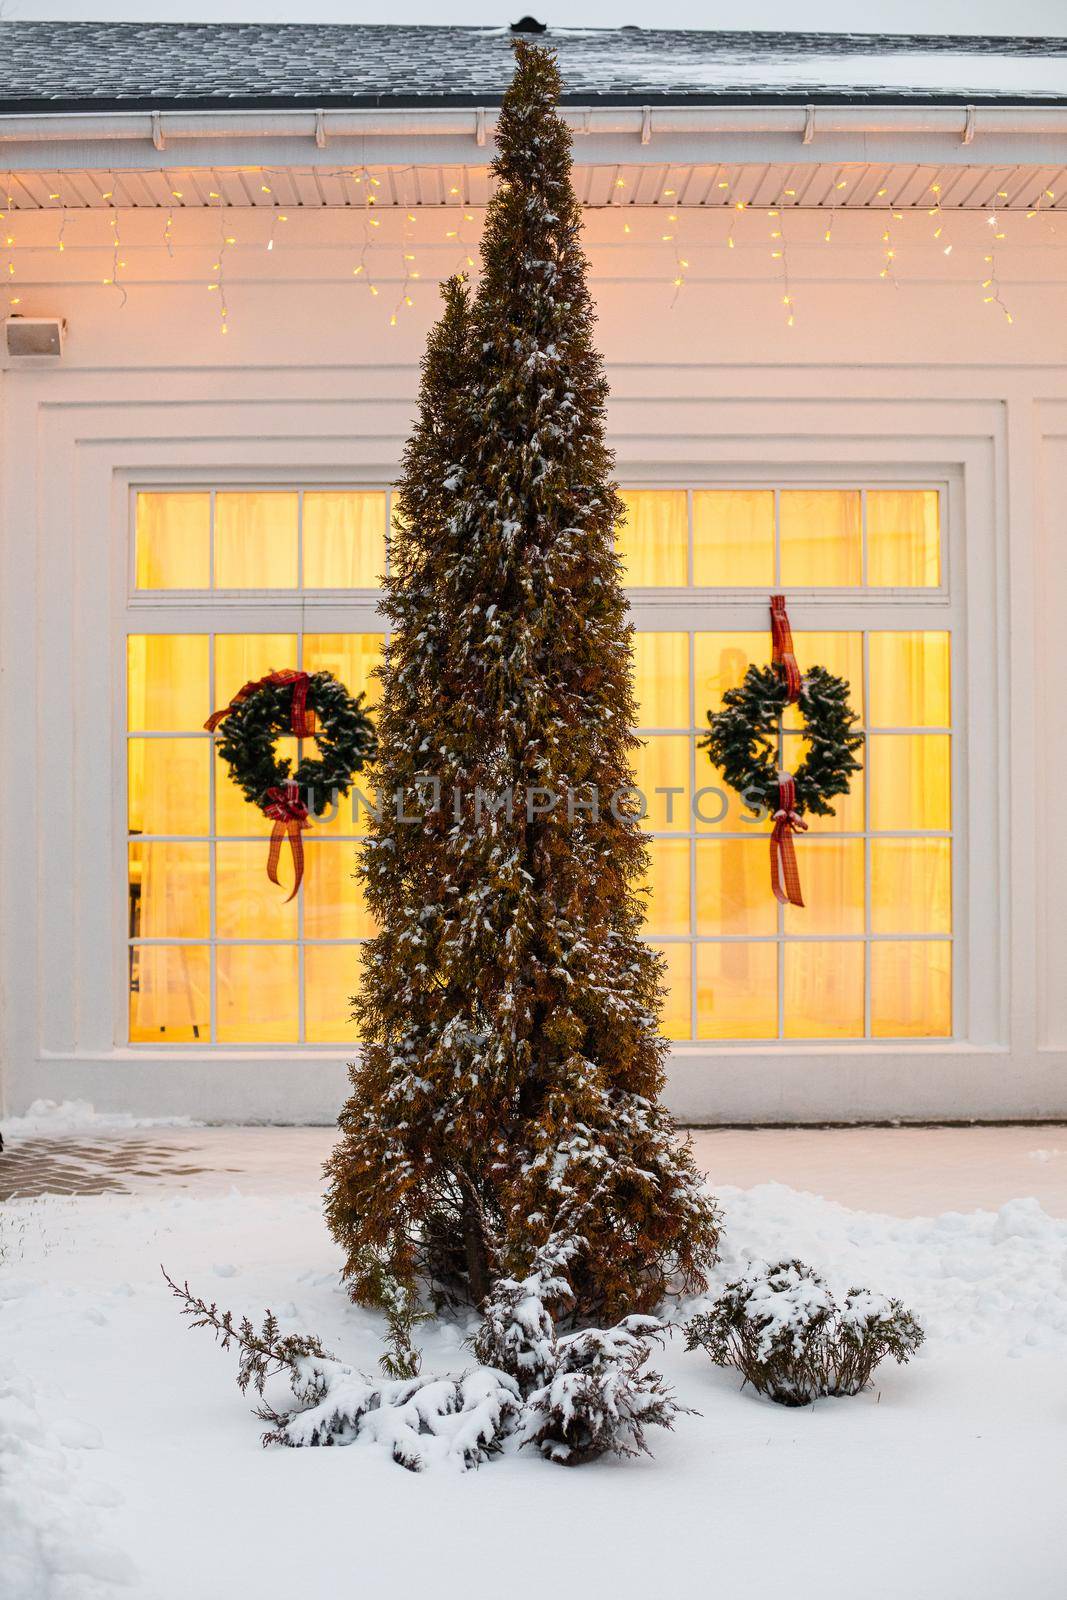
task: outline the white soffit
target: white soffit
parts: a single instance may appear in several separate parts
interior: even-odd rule
[[[1067,206],[1067,150],[1064,163],[980,165],[855,162],[735,163],[689,164],[664,161],[575,166],[575,185],[583,205],[595,208],[644,207],[726,209],[739,206],[851,210],[926,209],[936,202],[945,210],[1049,210]],[[113,209],[179,210],[185,208],[363,209],[371,195],[380,209],[485,205],[491,192],[492,179],[485,165],[342,165],[209,167],[180,165],[138,170],[109,167],[5,170],[0,143],[0,204],[12,210]]]

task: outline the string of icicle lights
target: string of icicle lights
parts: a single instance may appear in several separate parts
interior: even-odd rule
[[[682,176],[668,171],[654,205],[632,203],[624,177],[615,178],[609,205],[594,209],[620,213],[624,247],[661,246],[670,263],[664,273],[668,307],[675,308],[691,280],[691,263],[697,254],[755,246],[757,221],[762,216],[772,269],[771,282],[786,329],[799,321],[795,251],[816,241],[795,237],[799,218],[817,216],[822,246],[833,248],[836,224],[850,179],[837,176],[825,207],[816,210],[796,206],[796,190],[784,186],[773,205],[757,205],[734,195],[734,182],[723,168],[715,181],[719,205],[687,208],[677,203]],[[351,276],[371,300],[384,299],[384,320],[394,329],[414,306],[424,278],[436,285],[441,271],[424,272],[425,251],[445,245],[456,249],[450,271],[474,272],[477,268],[478,220],[457,184],[449,188],[441,204],[408,209],[399,202],[382,204],[383,179],[364,166],[316,173],[319,178],[343,180],[349,198],[344,207],[322,207],[352,217]],[[1015,321],[1002,273],[1009,224],[1033,224],[1056,198],[1046,188],[1025,212],[1006,209],[1007,191],[999,191],[988,213],[945,211],[939,182],[931,183],[925,204],[872,209],[879,232],[875,271],[877,278],[899,289],[922,260],[922,245],[905,242],[899,224],[925,213],[931,229],[927,249],[958,260],[975,247],[975,281],[980,301],[1010,325]],[[231,205],[220,189],[191,197],[176,187],[160,212],[161,243],[170,259],[180,245],[181,219],[186,211],[216,210],[219,227],[204,285],[216,302],[219,334],[227,335],[233,323],[227,271],[232,250],[258,248],[281,256],[289,237],[291,212],[276,196],[277,186],[291,174],[258,168],[241,176],[258,182],[260,197],[252,207]],[[100,192],[100,207],[106,214],[109,271],[99,280],[126,304],[129,297],[129,247],[122,241],[122,202],[113,187]],[[0,272],[12,311],[24,303],[17,232],[19,212],[11,177],[5,190],[6,206],[0,213]],[[59,221],[54,247],[61,254],[68,249],[70,218],[92,215],[96,207],[66,208],[58,191],[48,194]],[[711,217],[726,219],[725,236],[702,238]],[[399,241],[388,240],[382,229],[385,217],[400,217]],[[415,168],[388,169],[393,181],[409,176]],[[973,224],[985,215],[981,237]],[[35,253],[43,247],[35,242],[26,249]],[[447,227],[436,226],[438,211]]]

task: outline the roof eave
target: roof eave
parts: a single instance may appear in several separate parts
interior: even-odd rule
[[[1067,165],[1067,99],[1025,103],[825,98],[692,97],[641,101],[607,96],[568,99],[562,112],[575,133],[576,164],[766,161],[814,164],[825,161],[945,162],[966,165]],[[114,110],[100,104],[79,111],[12,112],[0,106],[0,167],[12,170],[160,170],[177,164],[189,167],[420,165],[485,166],[492,158],[497,107],[491,102],[453,98],[436,105],[414,96],[409,104],[383,99],[371,106],[330,101],[196,108],[187,104]]]
[[[499,109],[503,93],[489,89],[483,93],[457,94],[381,94],[185,96],[55,98],[0,100],[0,116],[64,116],[100,113],[159,114],[249,111],[282,113],[298,110],[400,110]],[[916,91],[899,92],[851,90],[750,90],[621,93],[609,91],[562,95],[560,104],[569,109],[591,108],[678,107],[695,108],[799,106],[951,109],[967,107],[1019,110],[1067,106],[1067,94],[987,94]]]

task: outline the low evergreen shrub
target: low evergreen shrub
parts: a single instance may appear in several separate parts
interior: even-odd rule
[[[781,1404],[800,1407],[824,1396],[855,1395],[867,1386],[877,1365],[888,1355],[904,1364],[924,1341],[923,1330],[900,1302],[865,1289],[852,1288],[840,1307],[819,1274],[798,1260],[784,1260],[770,1265],[760,1260],[751,1261],[740,1278],[728,1284],[710,1310],[693,1318],[684,1328],[687,1349],[703,1348],[717,1365],[736,1368],[760,1393]]]
[[[526,1404],[522,1444],[535,1444],[546,1458],[565,1466],[582,1465],[608,1453],[624,1456],[651,1454],[644,1432],[651,1424],[671,1429],[676,1416],[688,1409],[680,1406],[658,1373],[647,1368],[652,1340],[661,1340],[666,1326],[656,1318],[634,1314],[608,1330],[587,1329],[562,1336],[556,1343],[554,1368],[547,1382],[529,1395]]]

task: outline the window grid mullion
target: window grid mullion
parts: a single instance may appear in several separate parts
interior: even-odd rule
[[[697,896],[696,820],[690,803],[688,838],[691,952],[690,957],[690,1037],[694,1042],[700,1037],[699,992],[697,961],[698,948],[695,938],[699,930]],[[696,716],[695,649],[695,632],[688,630],[689,709],[691,722],[695,724]],[[690,796],[695,795],[697,788],[697,739],[691,736],[688,745]],[[692,515],[689,525],[692,531]]]
[[[298,991],[297,1002],[298,1042],[303,1045],[306,1041],[305,989],[305,890],[302,884],[297,896],[297,975]],[[304,621],[302,617],[297,637],[297,670],[305,670],[304,652],[305,646]],[[302,578],[302,490],[299,502],[301,509],[298,525],[299,545],[301,568],[298,576]],[[303,739],[297,739],[297,765],[299,766],[303,752]]]
[[[864,770],[863,777],[864,799],[864,924],[865,933],[864,950],[864,1038],[872,1038],[872,966],[871,943],[872,921],[871,894],[872,889],[871,806],[871,741],[869,731],[870,692],[869,681],[870,656],[869,645],[869,630],[865,628],[862,634],[862,679],[861,702],[862,724],[864,732]],[[866,560],[866,544],[863,555]]]
[[[210,1038],[212,1043],[216,1043],[218,1030],[217,977],[217,817],[216,812],[217,762],[213,733],[210,737],[209,800],[209,933],[210,937],[209,960],[209,988]],[[208,634],[209,644],[209,706],[213,711],[215,704],[216,682],[215,659],[215,632]]]

